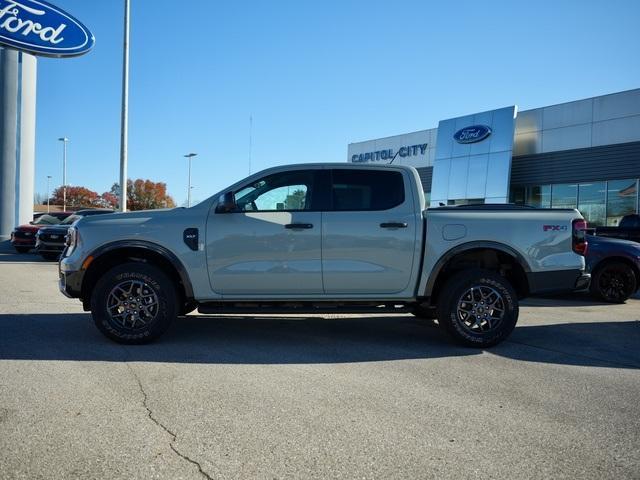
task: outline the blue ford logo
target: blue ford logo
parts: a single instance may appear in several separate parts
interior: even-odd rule
[[[454,138],[458,143],[465,144],[480,142],[486,138],[491,135],[492,131],[490,127],[485,125],[474,125],[459,130],[454,134]]]
[[[93,47],[95,40],[90,31],[76,19],[62,10],[46,2],[38,0],[0,0],[0,44],[37,55],[59,57],[77,56],[86,53]]]

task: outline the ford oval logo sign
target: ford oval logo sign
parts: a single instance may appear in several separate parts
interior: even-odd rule
[[[486,138],[491,135],[492,131],[490,127],[485,125],[474,125],[459,130],[454,134],[454,138],[458,143],[465,144],[480,142]]]
[[[37,55],[59,57],[66,57],[82,55],[90,50],[95,42],[93,35],[82,23],[64,11],[46,2],[38,0],[0,0],[0,44]]]

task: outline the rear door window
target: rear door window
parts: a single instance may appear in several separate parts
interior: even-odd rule
[[[332,171],[331,194],[332,211],[376,211],[389,210],[402,204],[405,199],[405,191],[402,172],[394,171],[370,170],[336,169]]]

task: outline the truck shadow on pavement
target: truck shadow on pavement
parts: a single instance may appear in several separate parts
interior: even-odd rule
[[[431,323],[408,316],[385,316],[365,318],[277,317],[222,316],[206,317],[193,315],[179,319],[157,343],[140,346],[121,346],[106,339],[96,329],[89,314],[0,314],[0,360],[48,360],[121,362],[125,361],[214,364],[304,364],[366,362],[472,356],[481,355],[485,351],[455,346],[442,331]],[[640,365],[640,322],[636,320],[624,321],[519,326],[507,341],[487,351],[491,354],[521,361],[580,366],[639,369]]]

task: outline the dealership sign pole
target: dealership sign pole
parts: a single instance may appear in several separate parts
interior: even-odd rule
[[[120,162],[120,197],[119,199],[120,211],[126,212],[127,208],[127,185],[128,153],[128,107],[129,85],[129,33],[130,5],[129,0],[125,0],[124,27],[123,54],[122,100],[121,119],[121,139]]]
[[[0,0],[0,240],[6,240],[14,226],[32,220],[33,204],[35,150],[36,75],[37,67],[36,56],[63,58],[82,55],[90,51],[95,42],[93,35],[83,24],[69,14],[48,2],[37,0]]]

